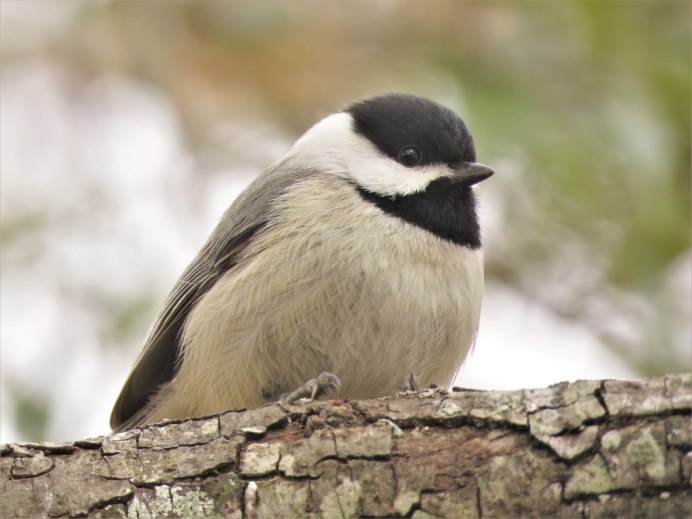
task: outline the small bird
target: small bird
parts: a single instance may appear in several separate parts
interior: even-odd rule
[[[231,409],[252,408],[287,397],[290,402],[303,394],[314,398],[330,385],[344,398],[372,398],[395,394],[408,379],[448,387],[474,343],[478,328],[484,281],[483,255],[473,185],[493,175],[493,169],[477,163],[474,142],[465,123],[453,111],[427,99],[407,94],[387,94],[357,102],[315,124],[278,160],[253,181],[229,207],[204,246],[179,278],[145,338],[143,349],[113,409],[110,424],[116,432],[156,421],[209,415]]]

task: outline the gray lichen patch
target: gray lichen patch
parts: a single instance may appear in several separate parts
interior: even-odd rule
[[[666,392],[665,380],[661,378],[650,381],[620,381],[610,380],[604,382],[603,398],[610,414],[617,417],[659,414],[670,411],[673,407],[671,398]]]
[[[289,518],[308,517],[309,486],[310,482],[306,480],[294,481],[276,478],[248,483],[255,489],[245,493],[245,515],[247,519],[276,518],[284,517]]]
[[[387,409],[383,413],[376,415],[377,419],[386,417],[392,420],[401,426],[412,426],[417,424],[421,416],[431,416],[437,411],[443,398],[420,399],[407,397],[399,399],[383,401],[381,408]]]
[[[50,479],[45,475],[38,478],[17,480],[9,479],[4,479],[0,496],[0,517],[40,517],[47,514],[48,505],[48,501],[50,493]],[[45,481],[38,481],[41,479]]]
[[[520,450],[507,455],[494,457],[490,462],[488,470],[478,481],[480,500],[479,506],[483,510],[493,510],[497,517],[517,517],[531,515],[550,517],[557,514],[561,506],[561,486],[558,482],[563,476],[565,469],[561,464],[555,462],[545,453],[529,453],[525,450]],[[536,510],[536,503],[540,503],[540,511]],[[518,481],[525,481],[525,484],[517,484]]]
[[[630,426],[606,432],[601,439],[601,445],[600,450],[612,479],[614,488],[636,488],[643,481],[651,485],[661,485],[679,483],[679,454],[666,449],[664,424],[659,422],[648,426]]]
[[[287,420],[287,414],[278,404],[275,404],[259,408],[245,411],[235,411],[222,414],[219,418],[220,428],[220,433],[227,438],[234,434],[250,434],[259,436],[265,434],[269,428],[281,423]]]
[[[172,505],[172,512],[174,516],[183,517],[206,517],[212,514],[214,510],[214,501],[201,490],[183,489],[179,486],[173,485],[170,490]]]
[[[679,410],[686,411],[688,417],[692,415],[692,373],[670,374],[664,377],[665,395],[670,399],[671,405],[674,410]]]
[[[646,496],[637,494],[615,495],[608,495],[602,499],[585,501],[574,506],[575,513],[569,515],[577,517],[600,518],[648,518],[663,519],[686,518],[690,516],[690,505],[692,498],[691,492],[682,492],[676,495],[671,495],[665,492]]]
[[[3,458],[1,466],[5,468],[7,461],[12,469],[8,471],[2,470],[4,480],[1,487],[0,510],[0,517],[38,517],[47,515],[52,517],[85,515],[93,508],[118,498],[125,498],[133,493],[131,486],[125,482],[105,480],[93,474],[106,467],[99,451],[75,451],[72,455],[60,454],[49,457],[42,451],[25,451],[33,454],[29,458],[23,455],[13,458]]]
[[[321,467],[318,466],[318,462],[323,459],[336,457],[336,447],[333,435],[331,431],[322,429],[314,432],[309,438],[299,440],[281,447],[281,458],[279,464],[279,471],[289,477],[300,477],[304,476],[317,477],[321,472]]]
[[[139,436],[138,447],[144,448],[169,449],[184,445],[199,445],[207,443],[219,437],[219,417],[214,417],[201,420],[192,420],[184,422],[167,424],[150,427],[143,430]]]
[[[142,484],[147,485],[169,483],[176,479],[198,476],[220,467],[235,466],[237,461],[239,448],[243,442],[242,438],[227,439],[222,437],[203,445],[193,446],[182,446],[173,450],[140,449],[139,451],[118,453],[107,457],[107,469],[102,476],[114,479],[128,480],[135,484]]]
[[[448,518],[465,519],[480,519],[478,511],[479,509],[477,501],[477,489],[475,485],[470,485],[457,491],[453,491],[445,493],[427,493],[422,495],[421,500],[421,509],[415,512],[412,517]],[[416,515],[420,511],[421,515]]]
[[[692,452],[687,452],[683,457],[681,461],[682,483],[688,485],[692,486]]]
[[[16,457],[32,457],[37,454],[38,451],[32,447],[26,445],[30,444],[17,443],[8,445],[7,453],[10,453]]]
[[[430,490],[435,488],[436,475],[436,470],[430,464],[424,463],[413,465],[401,463],[395,463],[393,467],[394,469],[394,476],[396,484],[393,503],[393,508],[395,513],[405,516],[409,515],[414,506],[420,502],[420,496],[424,490]]]
[[[337,430],[333,431],[333,435],[335,443],[336,455],[339,459],[359,458],[390,457],[393,447],[392,428],[386,424],[380,423],[379,424],[371,425],[364,427],[356,427],[344,430]]]
[[[361,512],[364,517],[378,517],[394,514],[394,502],[398,488],[397,482],[395,478],[394,469],[391,465],[377,461],[367,460],[350,460],[348,464],[353,478],[359,482],[361,495],[360,500],[362,508]]]
[[[529,426],[532,435],[539,438],[558,434],[564,431],[571,431],[579,429],[586,421],[593,421],[605,415],[605,410],[595,396],[591,395],[581,395],[578,399],[563,407],[557,408],[547,408],[541,409],[529,414]]]
[[[444,399],[441,404],[435,413],[435,416],[443,419],[458,416],[468,416],[470,410],[470,406],[464,406],[463,408],[461,403],[453,400],[454,399]]]
[[[11,476],[14,478],[20,478],[35,477],[48,472],[54,467],[53,459],[46,457],[42,451],[38,451],[32,456],[23,456],[14,458],[14,463],[11,469]]]
[[[510,424],[522,426],[527,426],[527,415],[523,400],[523,391],[468,391],[450,393],[442,402],[434,416],[444,420],[459,417],[468,417],[497,424]]]
[[[666,418],[665,422],[666,436],[666,441],[667,445],[689,450],[692,446],[692,418],[691,414],[686,416],[673,416]]]
[[[564,491],[566,499],[572,499],[580,495],[599,494],[606,494],[615,488],[614,483],[609,473],[603,457],[597,454],[589,460],[578,464],[572,471],[571,477],[566,482]]]
[[[533,413],[542,409],[550,408],[554,409],[567,407],[575,404],[581,400],[593,398],[601,385],[601,381],[591,380],[581,380],[573,383],[564,382],[547,387],[549,388],[529,389],[524,390],[525,403],[527,412]]]
[[[482,393],[482,398],[475,398],[469,413],[472,417],[493,422],[500,424],[505,423],[524,427],[528,426],[528,421],[527,412],[524,403],[524,392],[520,390],[518,391],[488,391]],[[451,394],[450,398],[455,398],[456,394]]]
[[[310,482],[311,509],[316,511],[315,517],[362,517],[361,502],[362,490],[360,482],[353,477],[353,473],[348,465],[342,465],[333,459],[324,463],[322,474],[320,478]]]
[[[598,430],[588,425],[600,421],[606,417],[606,411],[598,397],[601,386],[600,381],[578,381],[572,384],[563,383],[543,389],[535,389],[525,390],[525,396],[530,434],[540,442],[549,446],[560,457],[567,460],[574,459],[593,446]]]
[[[30,450],[38,450],[52,454],[68,454],[74,452],[76,449],[75,443],[71,442],[23,442],[15,445],[15,448],[19,447]]]
[[[220,474],[213,476],[208,476],[200,480],[200,488],[208,496],[214,500],[215,506],[215,513],[221,517],[226,518],[241,518],[242,505],[245,483],[237,474],[230,472]]]
[[[160,485],[151,490],[147,489],[140,492],[130,501],[127,512],[128,519],[154,519],[158,517],[170,516],[173,510],[170,487],[166,485]]]
[[[219,517],[215,509],[215,502],[212,496],[208,495],[204,490],[195,485],[183,484],[161,485],[139,490],[129,503],[127,510],[127,519],[155,519],[163,517],[197,518],[215,516]]]
[[[101,450],[103,454],[108,455],[129,452],[135,452],[138,448],[138,439],[141,431],[138,428],[133,430],[119,433],[104,438],[101,444]]]
[[[599,429],[597,426],[589,426],[575,433],[570,433],[557,436],[549,436],[545,439],[545,443],[561,458],[567,460],[571,460],[576,458],[593,447],[596,443]]]
[[[273,474],[278,471],[278,465],[281,454],[281,450],[282,444],[278,442],[274,443],[255,443],[249,444],[241,455],[240,470],[241,475],[248,477],[255,477]]]

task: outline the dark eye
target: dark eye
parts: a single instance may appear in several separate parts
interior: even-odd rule
[[[398,161],[402,164],[407,167],[412,167],[419,163],[421,159],[421,153],[416,147],[412,146],[406,146],[399,151],[398,156]]]

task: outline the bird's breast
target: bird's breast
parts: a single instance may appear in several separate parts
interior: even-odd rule
[[[332,370],[342,377],[345,391],[351,391],[351,396],[375,396],[385,390],[397,387],[410,372],[416,371],[424,382],[449,383],[475,339],[483,290],[483,258],[481,249],[459,245],[364,202],[357,191],[347,186],[335,190],[332,184],[318,179],[297,186],[277,206],[276,217],[267,231],[266,239],[281,247],[282,260],[276,263],[286,304],[292,311],[287,321],[304,328],[294,336],[306,337],[295,344],[295,355],[299,356],[304,344],[327,363],[323,368]]]
[[[203,363],[214,386],[207,392],[216,395],[210,409],[258,405],[268,396],[292,390],[323,371],[331,371],[341,378],[343,398],[379,397],[396,392],[411,371],[417,373],[423,383],[448,384],[473,343],[478,325],[483,287],[482,250],[457,245],[368,204],[347,184],[335,189],[334,184],[318,177],[291,187],[292,192],[275,201],[270,220],[248,247],[238,263],[210,289],[194,309],[185,332],[185,364]]]

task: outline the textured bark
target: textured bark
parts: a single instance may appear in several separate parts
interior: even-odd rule
[[[140,428],[116,435],[66,443],[15,444],[0,446],[0,517],[251,517],[412,517],[416,518],[537,517],[688,517],[692,506],[691,480],[692,474],[692,374],[683,374],[640,382],[582,381],[529,390],[428,392],[404,397],[362,401],[340,401],[281,406],[277,404],[258,409]]]

